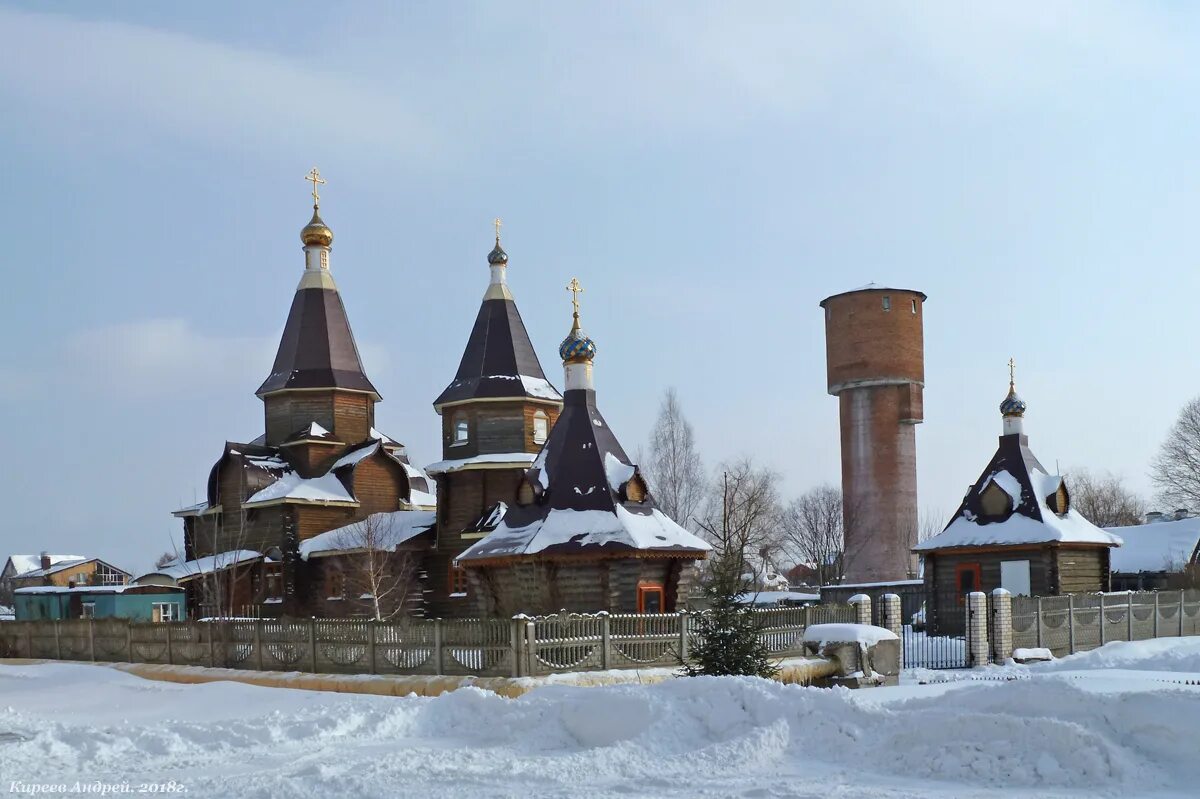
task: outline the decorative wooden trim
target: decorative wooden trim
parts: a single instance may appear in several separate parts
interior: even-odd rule
[[[581,563],[632,558],[646,560],[689,560],[696,561],[708,559],[708,552],[624,550],[620,552],[606,553],[540,553],[529,555],[514,555],[462,561],[459,564],[465,568],[476,568],[547,562],[558,562]]]

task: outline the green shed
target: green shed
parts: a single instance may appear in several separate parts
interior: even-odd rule
[[[121,585],[117,586],[38,586],[21,588],[14,590],[14,611],[16,621],[77,619],[84,618],[124,618],[136,621],[177,621],[185,619],[184,589],[158,585]]]

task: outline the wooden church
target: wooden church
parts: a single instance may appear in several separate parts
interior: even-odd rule
[[[320,218],[317,185],[323,181],[313,169],[313,216],[300,232],[305,265],[291,305],[272,370],[256,392],[264,407],[264,433],[250,442],[226,442],[221,455],[211,469],[204,502],[174,513],[184,521],[184,553],[164,570],[185,580],[191,614],[284,615],[343,615],[343,596],[327,590],[331,578],[300,558],[300,542],[380,513],[429,512],[436,502],[432,481],[410,462],[403,446],[375,429],[375,405],[382,398],[365,373],[344,306],[329,267],[334,233]],[[241,563],[256,563],[250,570]]]
[[[574,327],[560,348],[566,371],[566,398],[546,379],[507,283],[508,258],[498,236],[487,260],[491,276],[455,376],[434,402],[442,428],[442,460],[423,470],[412,464],[404,447],[375,428],[375,405],[382,397],[365,373],[330,265],[333,233],[320,217],[318,185],[324,182],[313,169],[313,217],[301,232],[305,263],[271,372],[256,392],[264,408],[264,433],[250,442],[227,442],[209,477],[205,501],[176,512],[184,524],[184,551],[179,559],[138,580],[184,586],[191,615],[371,616],[385,618],[403,614],[449,617],[565,610],[651,612],[675,610],[683,602],[694,562],[707,556],[708,546],[659,512],[647,485],[597,411],[591,377],[595,345],[580,329],[577,299]]]
[[[1072,507],[1068,483],[1062,475],[1049,473],[1032,452],[1022,424],[1027,406],[1017,393],[1010,371],[1010,390],[1000,406],[1004,426],[997,450],[978,479],[970,487],[957,511],[942,532],[913,548],[922,557],[927,619],[933,635],[961,635],[965,629],[963,610],[966,593],[1004,588],[1015,595],[1046,596],[1108,590],[1110,577],[1110,549],[1121,544],[1121,538],[1092,524]]]

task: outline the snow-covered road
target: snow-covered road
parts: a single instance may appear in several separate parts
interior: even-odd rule
[[[599,688],[544,687],[514,701],[469,688],[430,699],[333,694],[222,683],[187,685],[148,681],[103,667],[64,664],[0,667],[0,790],[25,789],[44,784],[172,784],[194,797],[447,797],[514,796],[828,797],[1195,796],[1200,780],[1200,687],[1181,684],[1188,678],[1200,681],[1200,638],[1117,645],[1044,666],[988,670],[1013,681],[963,681],[854,692],[799,688],[751,679],[681,679],[658,685]]]

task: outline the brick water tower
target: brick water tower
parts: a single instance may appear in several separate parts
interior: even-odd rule
[[[923,305],[927,295],[917,291],[872,286],[828,297],[820,303],[826,317],[828,392],[839,398],[847,582],[872,582],[908,579],[915,576],[915,557],[910,550],[916,544],[918,517],[916,473],[915,425],[923,422]]]

